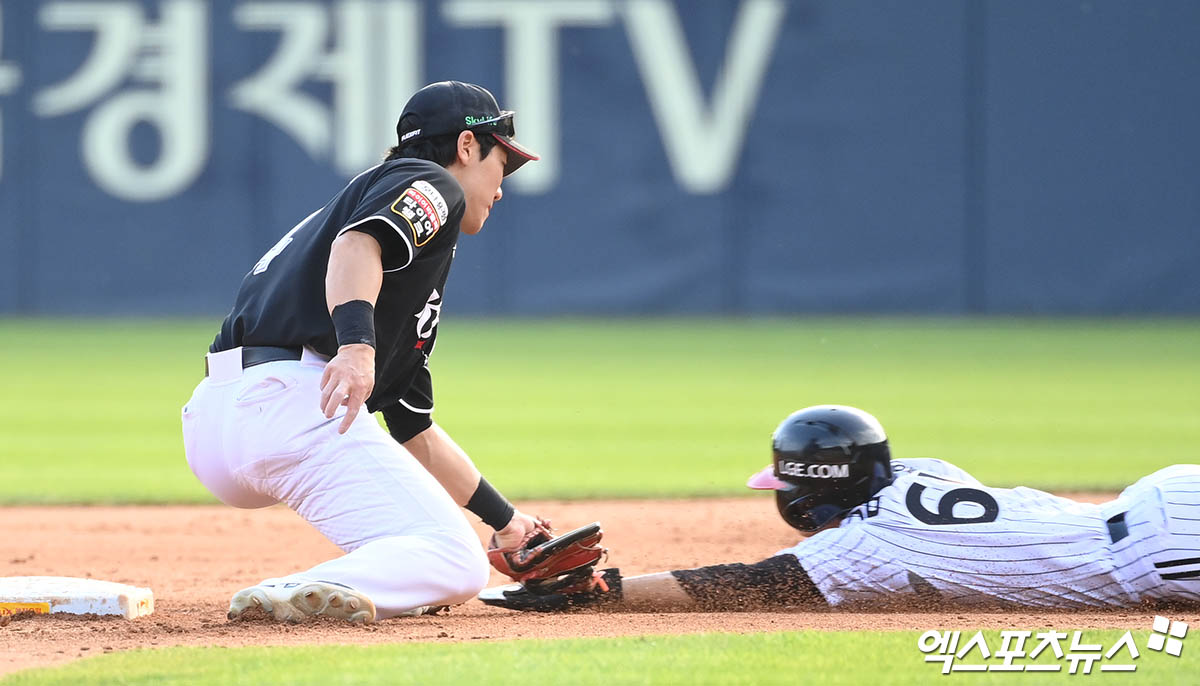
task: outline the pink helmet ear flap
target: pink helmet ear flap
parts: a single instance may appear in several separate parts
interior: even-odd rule
[[[777,478],[774,474],[774,465],[768,465],[762,470],[756,473],[749,478],[746,485],[751,489],[760,490],[785,490],[791,488],[791,485]]]

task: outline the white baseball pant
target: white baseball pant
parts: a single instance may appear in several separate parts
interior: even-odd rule
[[[381,427],[371,413],[361,412],[345,435],[337,434],[345,410],[327,420],[320,409],[320,383],[326,359],[306,348],[300,361],[277,361],[241,369],[241,348],[209,355],[209,376],[200,382],[182,413],[186,456],[193,473],[220,501],[238,508],[258,508],[284,502],[347,554],[285,578],[329,581],[349,586],[371,597],[381,620],[421,606],[456,604],[470,599],[486,585],[490,570],[484,551],[463,513],[436,479]]]

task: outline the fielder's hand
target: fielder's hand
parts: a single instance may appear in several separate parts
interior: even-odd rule
[[[494,543],[492,547],[498,548],[515,549],[520,547],[539,533],[551,534],[552,530],[549,520],[528,515],[516,510],[509,524],[502,529],[496,531],[494,535]]]
[[[598,544],[603,534],[600,524],[596,522],[553,538],[549,529],[540,529],[516,547],[501,547],[494,536],[488,551],[489,560],[494,567],[514,580],[528,584],[541,580],[553,580],[572,572],[586,570],[590,573],[594,566],[608,551]]]
[[[375,375],[375,349],[365,344],[350,344],[341,347],[325,368],[321,383],[321,407],[326,418],[333,418],[339,406],[347,406],[347,412],[338,429],[340,434],[344,434],[352,424],[361,408],[373,390]]]

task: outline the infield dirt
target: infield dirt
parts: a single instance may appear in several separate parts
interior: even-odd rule
[[[289,509],[281,507],[247,511],[220,506],[192,507],[0,507],[0,576],[42,575],[92,577],[153,588],[155,614],[138,620],[22,617],[0,627],[0,675],[31,667],[51,665],[105,652],[179,645],[259,646],[331,643],[362,644],[416,641],[462,641],[681,633],[803,630],[873,630],[1061,627],[1147,629],[1152,614],[1144,611],[1064,613],[1044,612],[785,612],[701,614],[607,614],[527,615],[491,608],[474,600],[439,616],[389,620],[365,627],[325,621],[293,626],[262,620],[228,622],[224,616],[231,594],[264,578],[300,570],[341,553]],[[603,523],[610,556],[605,566],[619,567],[625,575],[723,562],[754,562],[795,543],[797,535],[780,520],[768,498],[648,501],[522,502],[522,510],[550,517],[560,531],[597,520]],[[1076,496],[1099,503],[1109,496]],[[492,585],[508,582],[493,572]]]

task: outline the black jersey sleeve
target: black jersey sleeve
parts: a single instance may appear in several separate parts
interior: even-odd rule
[[[382,249],[384,271],[404,270],[424,250],[433,249],[444,242],[436,240],[441,235],[455,233],[465,206],[463,192],[456,179],[435,163],[413,163],[385,167],[365,191],[362,198],[338,234],[351,230],[367,233],[378,241]]]
[[[390,434],[399,442],[403,443],[432,426],[433,398],[432,380],[428,367],[421,367],[407,392],[398,402],[381,409]]]

